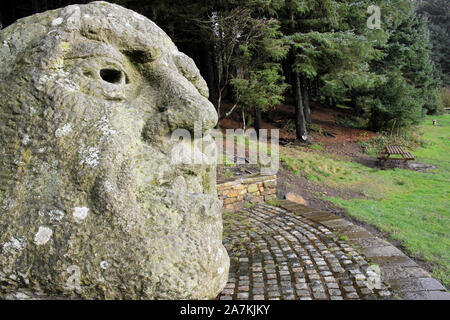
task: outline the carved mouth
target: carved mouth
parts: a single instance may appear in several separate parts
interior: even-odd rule
[[[175,144],[172,148],[170,156],[173,166],[170,170],[177,172],[176,180],[172,185],[174,188],[179,190],[184,188],[184,184],[186,184],[185,192],[190,193],[201,193],[215,195],[216,191],[215,169],[216,163],[216,151],[214,142],[210,135],[200,139],[194,139],[189,142],[184,141]],[[207,143],[205,146],[205,140]]]

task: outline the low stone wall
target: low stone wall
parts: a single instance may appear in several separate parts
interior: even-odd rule
[[[267,176],[257,175],[243,177],[218,181],[217,185],[218,197],[222,201],[225,211],[231,212],[240,210],[244,207],[246,203],[252,203],[252,204],[265,202],[265,201],[276,198],[277,187],[277,179],[276,175]]]

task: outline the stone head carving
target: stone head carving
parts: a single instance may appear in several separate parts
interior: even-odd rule
[[[215,194],[215,162],[211,155],[199,153],[201,157],[211,160],[208,164],[173,164],[169,154],[177,143],[170,138],[175,129],[184,129],[193,132],[195,123],[200,124],[204,133],[217,123],[217,114],[208,99],[208,89],[193,61],[178,50],[167,35],[150,20],[134,12],[106,2],[94,2],[87,5],[74,5],[24,18],[0,32],[0,296],[19,289],[40,290],[49,294],[74,295],[85,298],[168,299],[199,299],[215,297],[225,285],[229,264],[228,256],[221,242],[222,233],[221,206]]]

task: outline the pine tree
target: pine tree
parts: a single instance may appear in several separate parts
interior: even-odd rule
[[[450,2],[447,0],[428,0],[424,1],[419,1],[417,12],[424,17],[428,21],[428,25],[430,32],[430,36],[433,47],[432,52],[432,58],[438,68],[443,81],[448,86],[450,86],[450,36],[449,38],[450,30]]]
[[[233,62],[236,72],[233,78],[230,82],[235,91],[236,101],[244,112],[244,109],[249,109],[254,112],[255,128],[258,134],[262,124],[262,112],[266,112],[269,108],[281,103],[284,99],[283,94],[287,87],[285,80],[281,73],[281,67],[280,62],[286,55],[288,51],[288,47],[285,43],[279,30],[279,24],[277,20],[258,17],[257,18],[247,17],[247,26],[239,36],[238,47]]]

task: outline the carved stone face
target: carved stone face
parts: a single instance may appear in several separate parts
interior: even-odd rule
[[[92,298],[211,298],[218,294],[226,282],[229,264],[227,253],[221,243],[222,232],[221,205],[215,194],[215,155],[202,152],[201,145],[211,147],[212,141],[209,136],[194,142],[198,147],[194,153],[206,161],[196,164],[174,163],[170,153],[181,144],[170,137],[177,128],[193,132],[201,126],[203,133],[217,123],[217,114],[208,99],[208,89],[193,61],[178,50],[167,35],[150,20],[122,7],[103,2],[95,2],[87,5],[71,6],[22,19],[0,32],[0,136],[4,144],[0,150],[0,164],[4,169],[0,178],[0,283],[9,283],[0,289],[4,292],[24,288],[43,288],[48,292]]]

